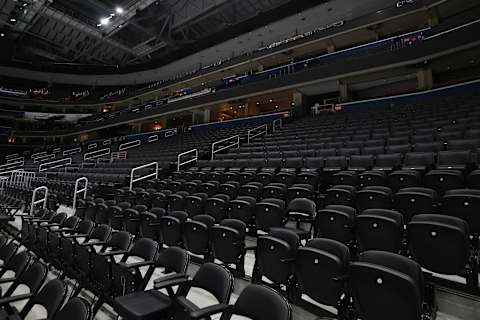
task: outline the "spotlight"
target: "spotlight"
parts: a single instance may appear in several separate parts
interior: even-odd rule
[[[119,7],[118,6],[115,10],[116,13],[119,14],[123,14],[124,11],[123,8]]]

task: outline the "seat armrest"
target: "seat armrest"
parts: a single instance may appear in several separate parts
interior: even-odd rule
[[[345,282],[349,279],[349,275],[347,274],[343,274],[345,275],[341,275],[337,277],[332,278],[333,281],[338,282]]]
[[[98,255],[108,257],[116,255],[125,254],[129,252],[126,250],[115,250],[117,251],[103,252],[98,253]]]
[[[169,288],[187,283],[190,281],[187,275],[184,276],[186,277],[180,277],[172,279],[168,279],[154,284],[154,289],[158,290],[161,289]]]
[[[0,279],[0,284],[8,283],[13,282],[17,280],[17,277],[12,277],[8,278],[4,278]]]
[[[63,238],[69,239],[74,238],[84,238],[90,236],[87,234],[72,234],[68,235],[64,235]]]
[[[191,319],[202,319],[206,318],[215,314],[222,313],[231,308],[230,305],[226,304],[218,304],[210,306],[198,310],[192,311],[191,311],[189,315]]]
[[[50,228],[54,227],[58,227],[62,225],[59,223],[51,223],[49,224],[44,224],[40,226]]]
[[[87,246],[104,245],[108,243],[105,241],[91,241],[93,242],[88,242],[80,244],[78,245],[83,246],[87,247]]]
[[[286,259],[280,259],[280,262],[285,263],[295,262],[297,260],[294,258],[288,258]]]
[[[75,230],[71,228],[61,228],[57,229],[51,230],[51,232],[56,233],[67,232],[71,232]]]
[[[33,294],[20,294],[22,295],[18,295],[2,298],[0,300],[0,306],[4,306],[9,304],[13,302],[24,300],[33,297]]]
[[[160,278],[158,278],[154,280],[154,284],[160,283],[164,281],[180,278],[185,278],[189,276],[183,273],[173,273],[175,274],[166,275]]]
[[[149,266],[154,265],[155,262],[153,261],[142,261],[138,262],[132,263],[119,262],[118,265],[122,267],[127,269],[143,267],[144,266]]]

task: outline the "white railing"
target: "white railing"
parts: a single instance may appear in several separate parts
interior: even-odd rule
[[[84,160],[95,159],[105,156],[109,156],[111,152],[111,150],[110,148],[106,148],[104,149],[98,150],[84,154]]]
[[[48,193],[48,187],[44,186],[42,186],[35,189],[34,189],[31,202],[30,211],[30,216],[33,216],[35,205],[39,204],[43,204],[43,208],[45,209],[47,205]],[[44,194],[42,199],[36,200],[36,196],[39,191],[42,191],[43,189],[44,193]]]
[[[43,172],[48,170],[62,167],[73,164],[72,163],[72,158],[65,158],[41,164],[40,164],[39,168],[39,172]]]
[[[147,142],[148,143],[150,143],[155,142],[159,140],[159,136],[157,135],[152,135],[148,137]]]
[[[46,151],[42,151],[44,152],[40,152],[32,154],[31,157],[33,159],[37,159],[35,158],[40,157],[48,154],[47,153]]]
[[[331,110],[333,106],[333,104],[324,104],[322,105],[315,105],[311,108],[314,115],[318,115],[323,110]]]
[[[52,150],[52,153],[56,154],[57,153],[61,153],[62,151],[62,149],[60,148],[56,148]]]
[[[89,144],[87,147],[88,150],[90,150],[94,149],[98,147],[98,144],[96,143],[91,143],[93,144]]]
[[[21,170],[16,170],[11,173],[10,181],[10,185],[14,185],[18,186],[29,187],[31,186],[31,182],[35,179],[37,173],[33,172],[28,172]]]
[[[171,130],[165,131],[164,137],[167,138],[175,135],[176,133],[177,135],[177,130],[176,128]]]
[[[14,158],[19,157],[19,154],[17,153],[13,153],[15,154],[10,154],[5,156],[5,159],[8,160]]]
[[[81,153],[82,151],[83,150],[79,147],[75,148],[74,148],[67,150],[66,149],[63,153],[63,156],[73,155],[74,154]]]
[[[75,186],[73,198],[73,204],[72,206],[74,210],[76,209],[76,205],[77,197],[79,194],[83,194],[83,199],[85,200],[87,196],[88,184],[88,178],[86,177],[80,177],[82,178],[78,178],[75,182]],[[79,186],[81,182],[84,182],[84,184],[83,188],[79,189]]]
[[[33,163],[37,163],[50,160],[55,159],[55,154],[49,154],[51,155],[46,154],[48,155],[43,155],[35,158],[33,161]]]
[[[111,144],[111,140],[109,139],[102,142],[103,147],[104,146],[112,145]]]
[[[2,165],[0,165],[0,175],[3,175],[12,173],[14,171],[19,170],[23,170],[24,165],[24,161],[23,160],[21,161],[13,162]]]
[[[111,157],[112,161],[114,159],[127,159],[128,154],[127,151],[122,151],[118,152],[112,152]]]
[[[186,152],[182,153],[177,156],[177,171],[179,171],[181,166],[194,162],[196,162],[198,159],[198,149],[193,149]],[[193,155],[192,154],[195,156],[191,159],[181,162],[182,157],[189,155]]]
[[[8,183],[9,181],[9,177],[5,176],[0,176],[0,192],[3,192],[5,187]]]
[[[236,135],[231,137],[212,143],[211,150],[211,160],[214,160],[214,155],[217,153],[230,148],[235,147],[238,149],[240,146],[240,135]],[[220,144],[220,148],[216,149],[214,148]],[[230,143],[227,145],[221,145],[224,143]]]
[[[257,127],[253,129],[248,130],[247,135],[247,144],[250,144],[251,140],[255,138],[256,137],[263,135],[267,135],[268,133],[268,127],[266,124]]]
[[[141,145],[141,141],[139,140],[136,140],[121,144],[118,149],[120,151],[124,151],[130,149],[135,148]]]
[[[24,161],[24,157],[15,157],[17,158],[12,158],[6,161],[8,162],[5,163],[9,164],[8,163],[23,161]]]
[[[283,123],[282,119],[277,119],[275,120],[274,120],[272,124],[272,128],[273,132],[275,132],[283,127]]]
[[[130,190],[134,189],[133,188],[133,183],[145,180],[151,178],[151,177],[158,178],[158,173],[159,167],[158,162],[154,162],[134,168],[131,170],[130,181]],[[134,178],[134,174],[135,172],[143,169],[149,168],[152,167],[155,169],[154,173],[147,174],[139,177],[138,178]]]

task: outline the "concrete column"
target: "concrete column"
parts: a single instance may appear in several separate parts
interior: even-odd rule
[[[420,90],[427,90],[433,88],[433,76],[432,69],[428,67],[426,68],[422,68],[417,70],[417,83],[418,81],[417,88]]]
[[[293,102],[295,105],[293,109],[295,115],[301,116],[305,114],[306,112],[306,107],[304,101],[304,97],[303,93],[299,92],[300,91],[295,91],[292,98]]]
[[[434,8],[428,11],[428,23],[430,27],[432,27],[437,26],[440,22],[440,21],[437,10],[438,9]]]
[[[349,88],[347,83],[343,81],[339,81],[338,84],[339,89],[339,93],[341,101],[348,101],[349,99]]]
[[[327,47],[327,51],[328,53],[332,53],[336,51],[336,47],[334,43],[330,40],[329,39]]]

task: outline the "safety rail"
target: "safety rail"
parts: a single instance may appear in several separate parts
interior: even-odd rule
[[[35,153],[31,155],[31,158],[34,159],[38,157],[40,157],[48,154],[46,153],[48,152],[45,151],[41,152]]]
[[[9,177],[5,176],[0,176],[0,192],[3,192],[5,187],[8,183],[9,181]]]
[[[0,175],[3,175],[12,173],[13,171],[23,169],[24,165],[24,161],[23,160],[21,161],[8,163],[3,165],[0,165]]]
[[[131,170],[130,181],[130,190],[134,189],[133,188],[133,183],[145,180],[150,178],[153,177],[156,179],[158,178],[158,174],[159,166],[158,162],[151,162],[151,163],[134,168]],[[134,178],[134,174],[135,172],[143,169],[150,168],[150,167],[154,167],[155,168],[155,172],[154,173],[150,173],[146,175],[138,177],[139,178]]]
[[[75,210],[76,209],[76,205],[77,199],[78,194],[82,194],[83,192],[83,199],[85,200],[87,196],[88,184],[88,178],[86,177],[79,177],[75,182],[75,187],[74,191],[72,208]],[[81,182],[84,182],[84,187],[81,189],[79,189],[79,186]]]
[[[179,171],[181,166],[183,166],[190,163],[195,162],[198,160],[198,149],[193,149],[182,153],[177,156],[177,171]],[[187,155],[192,155],[190,154],[194,154],[194,158],[184,161],[186,162],[181,162],[181,158]]]
[[[36,175],[36,173],[35,172],[31,172],[20,170],[16,170],[11,173],[9,184],[10,185],[21,186],[25,187],[29,187],[31,186],[31,182],[35,179]]]
[[[87,147],[87,150],[91,150],[97,148],[98,146],[98,144],[96,143],[91,143],[93,144],[89,144]]]
[[[41,156],[35,158],[34,160],[33,158],[33,163],[37,163],[50,160],[55,159],[55,154],[49,154]]]
[[[111,145],[112,141],[109,139],[102,142],[103,147],[104,146],[106,146]]]
[[[8,160],[7,161],[6,163],[8,164],[9,163],[15,162],[24,161],[24,157],[23,156],[21,157],[12,158]]]
[[[123,151],[138,147],[139,146],[141,145],[141,141],[139,140],[135,140],[133,141],[129,141],[131,142],[124,143],[119,146],[118,151]]]
[[[61,153],[62,151],[62,149],[60,148],[54,148],[52,151],[52,153],[56,154],[57,153]]]
[[[249,130],[248,129],[247,136],[247,144],[250,144],[251,140],[255,138],[256,137],[263,135],[267,135],[268,133],[268,126],[265,124]],[[254,133],[254,132],[258,132],[259,133]]]
[[[167,138],[168,138],[175,135],[176,133],[177,135],[177,130],[176,128],[171,130],[165,131],[164,137]]]
[[[238,149],[240,146],[240,138],[239,134],[231,137],[212,143],[211,150],[211,160],[214,160],[214,155],[217,153],[230,148],[235,147]],[[230,144],[225,146],[221,146],[219,149],[215,149],[216,146],[221,145],[226,142],[231,142]]]
[[[33,191],[30,209],[30,216],[33,216],[35,205],[39,204],[43,204],[43,208],[45,209],[47,205],[48,193],[49,189],[45,186],[41,186],[34,189]],[[38,200],[36,200],[36,196],[39,191],[43,191],[42,190],[44,191],[43,198]]]
[[[281,129],[283,127],[283,123],[282,119],[277,119],[273,121],[272,126],[272,131],[275,132],[279,129]]]
[[[311,108],[314,115],[318,115],[323,110],[328,110],[328,111],[332,110],[332,109],[334,105],[332,104],[325,104],[321,105],[315,105]]]
[[[114,159],[127,159],[128,153],[127,151],[122,151],[118,152],[112,152],[111,157],[112,161]]]
[[[111,149],[109,148],[104,148],[106,149],[102,149],[87,153],[84,154],[84,160],[96,159],[105,156],[109,156],[111,152]]]
[[[38,172],[43,172],[49,170],[66,166],[72,164],[72,158],[65,158],[41,164],[40,164]]]
[[[152,135],[147,138],[147,143],[150,143],[155,142],[159,140],[159,136],[157,135]]]
[[[83,150],[79,147],[75,148],[74,148],[63,151],[63,156],[73,155],[79,153],[83,152],[81,151]]]
[[[10,154],[5,156],[5,159],[8,160],[14,158],[19,157],[19,154],[17,153],[13,153],[15,154]]]

